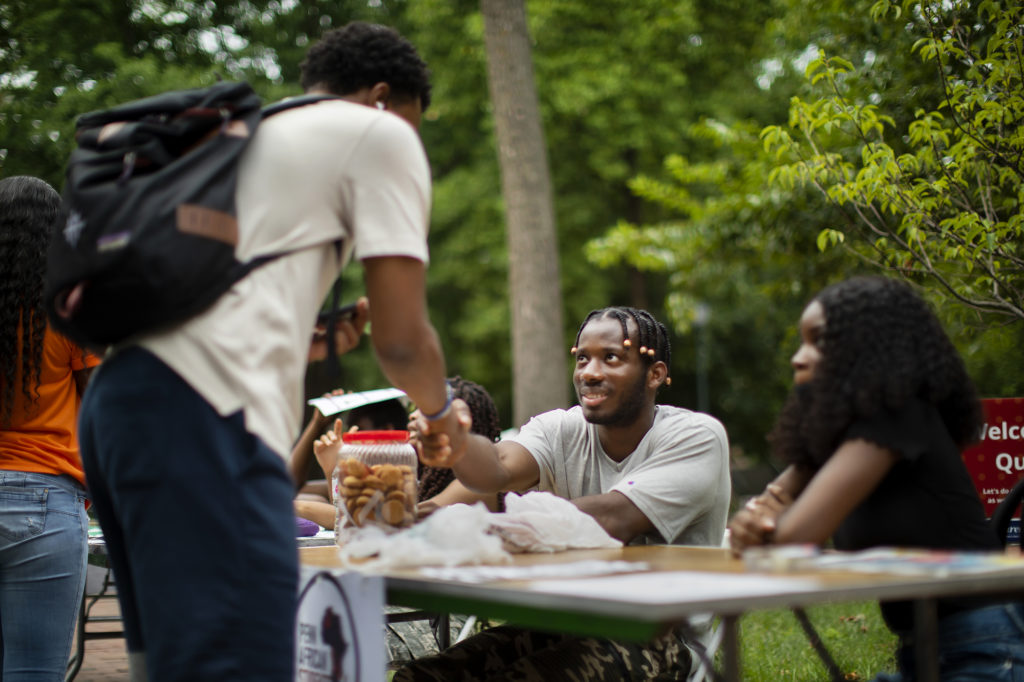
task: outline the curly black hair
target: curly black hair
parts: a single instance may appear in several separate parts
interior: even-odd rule
[[[409,101],[418,98],[424,112],[431,102],[431,88],[428,69],[413,45],[391,27],[363,22],[352,22],[328,32],[310,48],[301,64],[301,85],[306,90],[318,85],[337,95],[346,95],[383,81],[390,86],[392,96],[398,101]]]
[[[655,351],[653,355],[640,354],[645,367],[649,367],[655,362],[661,360],[671,372],[671,348],[667,328],[646,310],[629,307],[614,306],[591,311],[580,325],[574,343],[574,347],[579,345],[581,333],[591,320],[609,317],[615,319],[620,323],[624,340],[628,339],[638,347]],[[633,319],[638,331],[636,339],[630,339],[627,321]]]
[[[34,405],[38,399],[43,343],[46,327],[46,315],[43,306],[43,294],[47,246],[59,218],[61,203],[60,195],[43,180],[28,176],[14,176],[0,180],[0,264],[0,332],[0,426],[10,426],[20,358],[21,390],[27,405]]]
[[[886,277],[855,277],[828,287],[814,298],[823,306],[825,325],[820,341],[822,356],[809,383],[794,388],[769,438],[775,455],[803,469],[816,470],[832,455],[850,424],[882,410],[899,410],[915,397],[934,405],[954,442],[962,449],[978,439],[983,418],[981,404],[963,361],[928,304],[904,282]]]
[[[470,409],[472,420],[471,432],[481,435],[496,443],[501,437],[500,421],[496,405],[488,392],[480,385],[457,375],[448,379],[448,383],[452,387],[454,396],[465,401]],[[422,466],[420,473],[420,499],[428,499],[440,493],[454,480],[454,472],[449,468],[441,468]]]

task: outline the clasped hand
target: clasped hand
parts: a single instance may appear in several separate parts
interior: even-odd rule
[[[472,417],[468,406],[462,399],[454,399],[450,412],[442,418],[429,422],[418,409],[410,415],[408,426],[410,441],[416,450],[421,461],[428,466],[443,467],[451,467],[465,454],[469,430],[472,424]]]
[[[793,498],[780,485],[770,483],[762,494],[748,501],[744,507],[734,515],[729,524],[729,541],[734,556],[740,556],[746,547],[773,543],[777,519],[793,502]]]

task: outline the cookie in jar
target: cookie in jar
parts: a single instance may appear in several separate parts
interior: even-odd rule
[[[409,441],[409,432],[397,430],[348,432],[342,435],[343,442],[332,481],[336,510],[336,529],[371,526],[377,526],[387,530],[395,530],[410,526],[415,522],[418,490],[416,475],[416,453]]]

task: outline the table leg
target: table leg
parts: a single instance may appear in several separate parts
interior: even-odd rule
[[[727,682],[739,682],[741,678],[739,635],[738,627],[739,615],[722,615],[720,626],[723,630],[722,652],[723,656],[723,679]]]
[[[916,679],[922,682],[939,682],[937,608],[935,599],[918,599],[913,602],[914,620],[914,642],[916,673]]]
[[[446,613],[438,614],[437,627],[439,650],[443,651],[447,649],[451,646],[451,632],[450,615]]]

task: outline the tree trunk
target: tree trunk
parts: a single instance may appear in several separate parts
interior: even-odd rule
[[[520,426],[532,416],[546,410],[568,406],[567,358],[568,348],[564,340],[562,303],[551,183],[532,65],[531,47],[526,20],[525,0],[481,0],[491,99],[494,113],[508,235],[513,376],[513,417],[516,426]]]

